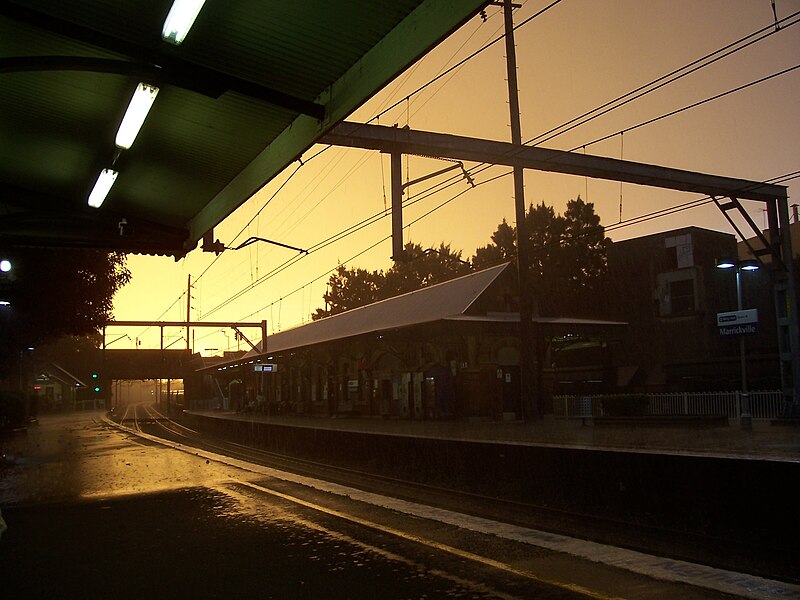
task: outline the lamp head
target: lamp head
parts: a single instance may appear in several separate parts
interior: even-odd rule
[[[716,268],[721,269],[732,269],[737,267],[737,261],[733,259],[729,258],[720,258],[716,260]]]
[[[747,259],[740,261],[739,266],[740,270],[745,271],[754,271],[759,270],[760,266],[759,262],[754,259]]]

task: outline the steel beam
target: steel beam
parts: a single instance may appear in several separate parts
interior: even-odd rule
[[[789,413],[800,412],[800,327],[797,312],[797,291],[794,284],[793,263],[787,204],[787,188],[783,186],[584,154],[453,135],[343,121],[319,139],[320,143],[340,146],[375,150],[391,154],[394,162],[402,154],[430,156],[514,167],[516,180],[518,171],[522,168],[631,183],[653,187],[705,194],[712,198],[740,235],[745,238],[727,214],[727,210],[734,208],[739,211],[773,257],[774,292],[776,300],[782,385]],[[764,202],[770,222],[768,242],[740,204],[741,199]],[[717,197],[731,198],[731,205],[721,205]],[[397,246],[398,240],[393,226],[393,244]],[[393,219],[401,220],[393,208]],[[518,224],[524,218],[517,211]]]
[[[314,101],[326,107],[325,118],[321,121],[300,115],[233,179],[189,222],[190,242],[198,241],[209,229],[214,227],[313,145],[324,132],[351,113],[390,81],[486,5],[486,0],[433,0],[422,3],[317,98]]]
[[[511,143],[465,137],[447,134],[349,122],[345,120],[319,139],[320,143],[388,152],[432,156],[567,174],[717,196],[762,201],[787,198],[787,187],[689,171],[592,155],[587,155],[558,150],[518,145]]]
[[[104,327],[114,327],[118,326],[127,327],[136,327],[140,326],[153,327],[176,327],[185,328],[187,325],[187,321],[146,321],[140,320],[116,321],[108,321]],[[239,327],[262,328],[263,321],[257,322],[188,322],[189,327],[234,328]]]

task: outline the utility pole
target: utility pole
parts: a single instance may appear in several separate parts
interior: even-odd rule
[[[191,274],[188,275],[187,294],[187,299],[186,322],[186,350],[190,352],[190,321],[191,299]]]
[[[522,412],[522,418],[526,420],[539,418],[540,413],[538,403],[539,399],[535,397],[534,386],[533,310],[533,303],[528,283],[529,277],[528,233],[526,223],[526,210],[524,192],[524,171],[522,166],[513,166],[513,173],[516,222],[517,264],[519,285],[520,341],[520,385]],[[514,7],[512,0],[503,0],[503,7],[505,22],[505,40],[507,64],[507,75],[512,144],[518,147],[522,145],[514,37],[512,12]]]
[[[391,176],[391,192],[392,196],[391,205],[392,239],[392,260],[396,262],[402,261],[406,258],[404,255],[403,232],[402,205],[403,188],[402,181],[402,154],[398,152],[394,152],[390,154]]]

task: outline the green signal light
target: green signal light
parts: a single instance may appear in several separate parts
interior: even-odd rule
[[[92,373],[91,376],[92,379],[96,379],[98,378],[98,374],[96,373]]]

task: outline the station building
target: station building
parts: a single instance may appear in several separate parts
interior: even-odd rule
[[[189,402],[195,408],[249,409],[261,412],[335,416],[340,414],[407,419],[474,418],[510,419],[520,415],[520,383],[519,320],[516,285],[511,264],[503,264],[332,316],[268,336],[266,351],[257,349],[237,360],[204,368],[205,396]],[[551,360],[555,340],[562,349],[569,340],[612,338],[625,323],[599,320],[535,317],[534,322],[537,369],[547,399],[558,384]],[[616,383],[609,344],[596,344],[600,350],[588,364],[563,367],[570,377],[592,382],[596,392]]]
[[[608,304],[604,317],[612,319],[623,319],[631,325],[620,332],[621,341],[615,360],[630,379],[620,383],[629,390],[647,392],[680,391],[718,391],[739,389],[741,378],[738,337],[720,336],[716,314],[737,310],[736,272],[716,268],[717,259],[738,257],[739,249],[734,235],[697,227],[687,227],[612,243],[608,250]],[[757,271],[741,273],[740,281],[744,308],[756,308],[759,316],[758,334],[746,336],[750,389],[780,389],[780,382],[774,301],[770,269],[763,268]]]
[[[513,265],[507,263],[271,335],[265,348],[200,369],[204,382],[190,401],[190,408],[250,409],[264,412],[317,415],[351,415],[421,419],[516,418],[520,413],[520,371],[518,293]],[[735,236],[692,226],[613,243],[608,251],[608,279],[602,304],[595,308],[601,319],[534,317],[534,339],[539,405],[544,414],[551,411],[553,396],[684,391],[723,391],[740,389],[741,376],[738,338],[720,336],[716,314],[737,309],[736,274],[715,268],[717,258],[738,256]],[[741,275],[744,307],[759,310],[758,334],[747,337],[747,358],[751,390],[772,390],[780,388],[774,302],[769,268]]]

